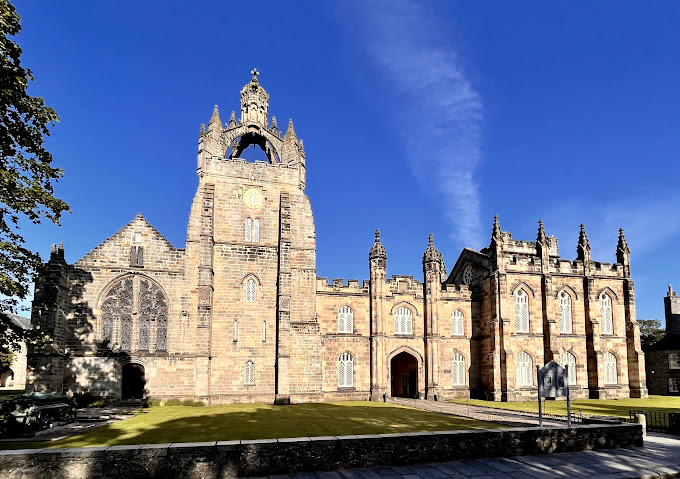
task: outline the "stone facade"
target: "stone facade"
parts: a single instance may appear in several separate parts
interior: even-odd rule
[[[615,265],[591,261],[588,240],[582,227],[576,261],[559,259],[556,238],[546,236],[541,223],[536,242],[517,241],[495,221],[490,246],[480,251],[464,249],[449,276],[431,235],[423,259],[423,281],[407,276],[386,277],[387,254],[378,233],[369,253],[369,279],[365,281],[317,278],[314,217],[306,193],[306,159],[302,140],[297,137],[291,119],[284,135],[268,112],[268,96],[255,74],[241,92],[241,119],[233,113],[223,126],[216,106],[207,128],[202,124],[198,144],[198,189],[191,208],[185,249],[176,249],[140,215],[73,265],[65,263],[63,247],[54,248],[44,274],[37,280],[32,321],[54,338],[51,347],[29,354],[29,389],[66,391],[89,390],[115,400],[145,396],[164,398],[197,398],[212,403],[239,402],[294,402],[351,399],[383,400],[391,396],[439,399],[478,397],[500,400],[523,400],[535,397],[535,367],[552,359],[573,358],[573,397],[642,397],[647,396],[627,244],[621,230]],[[250,145],[260,146],[269,161],[248,163],[239,156]]]
[[[646,351],[646,373],[648,378],[648,389],[650,394],[680,396],[680,299],[673,290],[672,285],[669,285],[667,296],[664,297],[666,328],[666,333],[664,338],[648,347]]]

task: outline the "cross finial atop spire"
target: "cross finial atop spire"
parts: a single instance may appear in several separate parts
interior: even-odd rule
[[[251,75],[253,76],[253,80],[256,81],[257,81],[257,75],[258,77],[260,73],[258,72],[256,68],[255,67],[252,71],[251,69]]]

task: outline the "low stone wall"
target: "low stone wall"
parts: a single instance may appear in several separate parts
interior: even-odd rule
[[[299,438],[119,446],[71,449],[0,451],[0,477],[7,479],[47,478],[51,479],[118,478],[132,479],[143,478],[196,478],[215,479],[242,476],[262,476],[275,474],[387,465],[397,466],[424,462],[565,452],[584,450],[642,446],[642,427],[636,424],[578,426],[573,428],[515,428],[469,431],[457,431],[330,437]]]

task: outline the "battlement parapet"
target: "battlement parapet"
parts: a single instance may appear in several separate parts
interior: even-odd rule
[[[316,292],[340,292],[368,294],[370,284],[369,280],[362,280],[361,285],[359,280],[355,279],[349,279],[346,281],[341,278],[333,278],[331,282],[325,277],[316,277]]]

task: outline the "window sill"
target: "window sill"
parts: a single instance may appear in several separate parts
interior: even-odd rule
[[[354,387],[338,387],[337,391],[340,392],[352,392],[356,391],[356,388]]]

